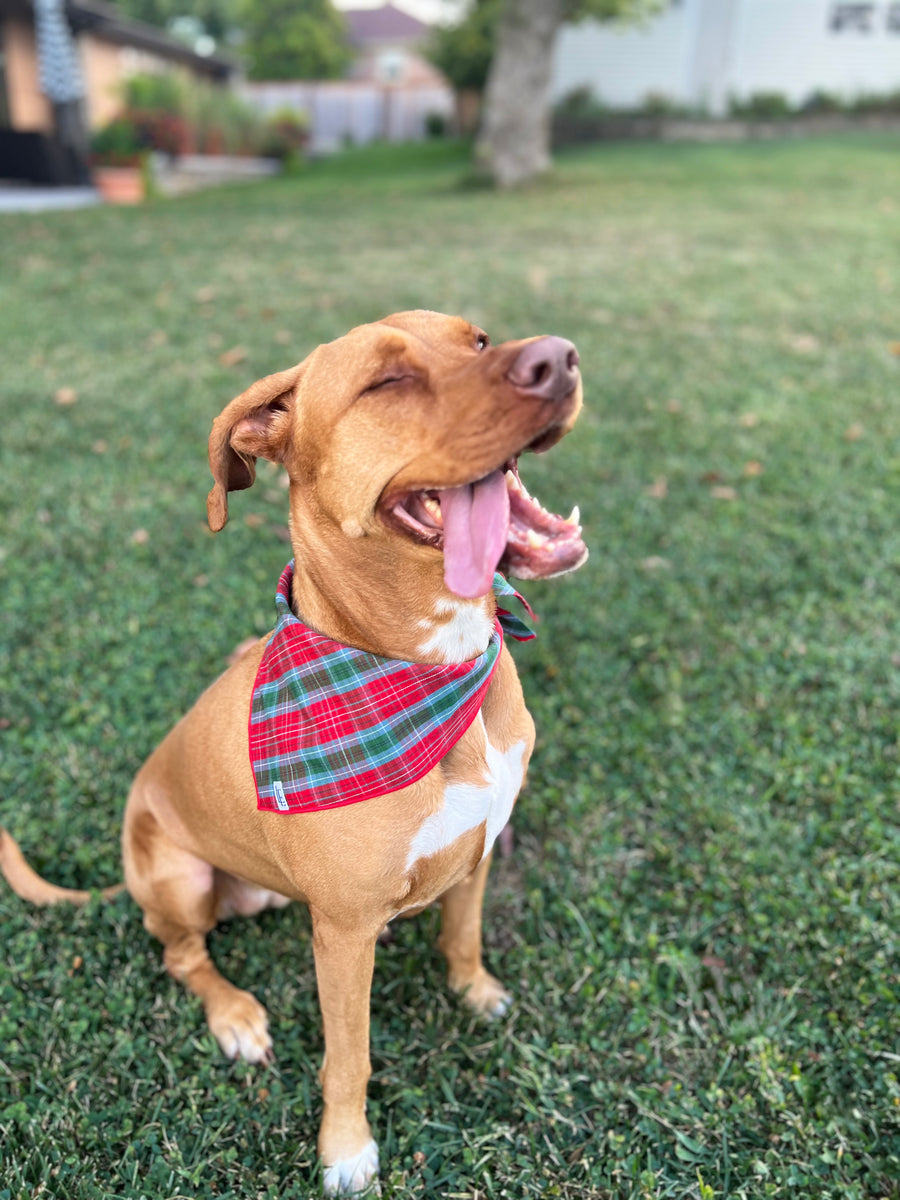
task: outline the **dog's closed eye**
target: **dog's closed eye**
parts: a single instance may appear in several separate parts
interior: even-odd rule
[[[414,381],[417,377],[413,371],[398,367],[377,378],[366,387],[361,394],[366,394],[386,388],[393,385]]]

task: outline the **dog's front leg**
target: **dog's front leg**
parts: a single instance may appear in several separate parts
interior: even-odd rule
[[[324,1024],[325,1056],[320,1074],[325,1107],[319,1136],[319,1152],[324,1165],[324,1185],[327,1196],[362,1192],[376,1180],[378,1169],[378,1151],[365,1115],[367,1083],[371,1073],[369,1054],[370,997],[377,932],[362,931],[341,925],[313,911],[313,943],[319,998]]]

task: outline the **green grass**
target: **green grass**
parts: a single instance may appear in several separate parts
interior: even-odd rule
[[[523,463],[524,480],[552,508],[580,502],[593,557],[576,577],[524,588],[541,617],[539,642],[515,651],[541,740],[515,822],[517,853],[495,866],[485,918],[489,962],[518,997],[507,1021],[484,1026],[445,993],[433,912],[398,927],[394,943],[379,950],[374,990],[371,1116],[382,1147],[385,1197],[760,1198],[883,1200],[900,1198],[900,901],[898,775],[900,524],[900,139],[877,136],[803,144],[602,148],[563,158],[553,179],[524,195],[498,195],[468,186],[461,147],[359,153],[290,178],[142,208],[2,219],[2,297],[0,812],[39,868],[61,883],[95,887],[117,878],[119,816],[132,772],[244,636],[270,627],[287,503],[269,474],[232,502],[232,524],[215,539],[205,531],[206,439],[211,418],[243,386],[359,322],[414,305],[464,313],[499,340],[547,331],[573,338],[582,353],[587,408],[576,432],[550,455]],[[0,891],[0,1198],[314,1197],[320,1037],[307,914],[299,908],[221,927],[210,939],[217,963],[270,1007],[279,1063],[268,1070],[226,1063],[205,1028],[200,1007],[163,974],[158,950],[127,897],[81,910],[38,911]],[[237,346],[246,356],[229,368],[218,357]],[[76,389],[74,405],[53,402],[61,387]]]

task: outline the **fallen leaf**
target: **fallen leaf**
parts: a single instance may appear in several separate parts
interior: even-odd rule
[[[736,500],[738,495],[736,490],[732,487],[727,485],[721,485],[710,488],[710,494],[714,499],[726,501],[732,501]]]
[[[100,455],[105,454],[108,448],[108,443],[103,439],[97,439],[92,445],[92,450],[95,454]]]
[[[850,443],[860,440],[864,435],[865,430],[863,425],[859,423],[852,423],[847,429],[844,434],[844,440]]]
[[[798,353],[805,354],[815,353],[821,346],[819,339],[814,335],[809,333],[789,334],[787,341],[789,347]]]
[[[197,587],[204,587],[208,585],[209,577],[205,574],[199,574],[193,578],[193,584]]]
[[[133,545],[145,545],[149,540],[149,534],[147,530],[142,528],[139,528],[132,533],[130,540]]]
[[[158,329],[153,332],[148,340],[148,344],[152,347],[161,347],[168,343],[168,333],[164,330]]]
[[[640,565],[644,570],[648,571],[667,570],[671,569],[671,562],[663,557],[662,556],[649,556],[641,560]]]
[[[759,423],[759,416],[753,412],[747,412],[740,415],[738,419],[739,425],[744,428],[755,428]]]
[[[713,470],[704,473],[700,477],[700,482],[706,484],[713,484],[722,482],[723,478],[724,478],[720,472]]]
[[[666,403],[666,411],[671,414],[680,414],[683,410],[682,402],[675,398],[669,398]]]
[[[667,478],[664,476],[658,476],[650,486],[646,489],[647,495],[655,499],[662,499],[666,498],[668,490]]]
[[[78,393],[74,388],[68,387],[61,387],[54,393],[54,400],[57,405],[64,406],[71,406],[78,400]]]
[[[545,291],[548,282],[549,274],[546,267],[539,265],[535,265],[530,267],[527,273],[527,278],[529,286],[535,294],[540,295]]]
[[[763,474],[765,469],[762,463],[757,460],[751,460],[745,463],[743,470],[744,477],[757,477]]]
[[[239,364],[247,358],[248,352],[246,348],[242,346],[235,346],[219,355],[219,362],[224,366],[234,366]]]
[[[212,286],[206,286],[197,290],[194,294],[194,300],[199,304],[207,304],[213,301],[216,296],[216,289]]]
[[[290,529],[286,526],[280,525],[272,526],[272,531],[279,540],[289,544],[291,543],[291,536]]]
[[[281,329],[275,332],[274,336],[274,340],[277,344],[286,345],[291,342],[291,335],[289,331]]]
[[[893,341],[888,344],[888,349],[891,354],[895,356],[900,357],[900,341]]]
[[[250,513],[245,516],[244,521],[245,525],[251,528],[260,528],[264,523],[265,518],[261,514],[255,513]]]

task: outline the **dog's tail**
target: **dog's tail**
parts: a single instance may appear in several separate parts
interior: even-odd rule
[[[54,885],[40,877],[27,863],[16,842],[5,829],[0,828],[0,871],[14,892],[22,898],[36,905],[43,906],[59,903],[84,904],[94,895],[92,891],[66,888]],[[105,899],[110,899],[119,894],[125,887],[124,882],[101,890],[100,895]]]

